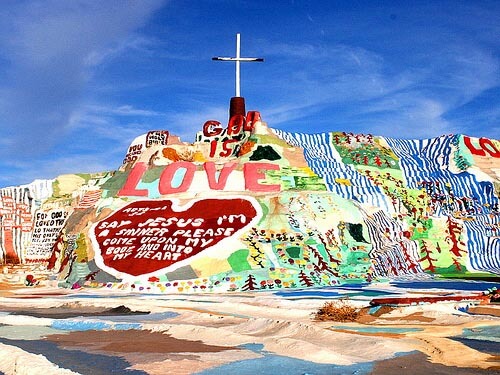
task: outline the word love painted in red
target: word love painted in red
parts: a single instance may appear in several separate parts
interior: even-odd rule
[[[496,158],[500,158],[500,151],[490,139],[486,138],[478,138],[480,139],[475,138],[473,142],[472,137],[464,136],[464,142],[465,144],[472,154],[480,156],[490,156]]]
[[[257,215],[257,210],[251,200],[243,198],[222,198],[218,199],[206,199],[194,201],[183,207],[178,206],[171,200],[139,201],[134,202],[115,212],[104,220],[97,223],[93,229],[96,243],[99,249],[103,264],[116,271],[135,276],[148,274],[165,268],[194,256],[205,250],[214,246],[224,239],[232,236],[240,230],[249,225]]]
[[[184,161],[180,161],[167,165],[161,174],[158,183],[158,190],[161,195],[166,195],[188,191],[192,183],[198,167],[195,163]],[[266,178],[264,170],[280,170],[280,166],[276,164],[257,162],[259,163],[245,163],[243,167],[243,171],[246,189],[255,192],[279,192],[281,188],[280,184],[261,184],[259,181]],[[235,162],[226,163],[218,174],[214,162],[205,162],[203,166],[209,187],[213,190],[224,190],[229,176],[237,166]],[[148,189],[137,189],[137,186],[148,169],[148,164],[141,162],[137,162],[134,166],[129,175],[126,182],[117,195],[120,196],[148,196]],[[173,186],[174,179],[178,170],[185,170],[180,185],[176,187]]]

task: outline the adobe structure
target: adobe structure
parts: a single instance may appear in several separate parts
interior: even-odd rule
[[[70,174],[21,186],[0,188],[0,264],[38,264],[50,275],[47,281],[68,288],[87,287],[155,293],[244,291],[327,286],[401,278],[420,279],[436,275],[447,277],[494,277],[500,273],[500,218],[498,205],[500,193],[500,144],[498,140],[457,135],[447,135],[425,140],[408,140],[341,132],[311,134],[295,133],[269,128],[256,110],[247,112],[239,104],[226,125],[214,120],[207,121],[192,144],[183,142],[166,130],[152,131],[133,139],[118,170],[92,174]]]

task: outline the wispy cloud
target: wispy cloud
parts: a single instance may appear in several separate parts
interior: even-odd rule
[[[160,112],[147,109],[136,108],[131,105],[112,106],[96,105],[87,105],[74,113],[70,122],[74,132],[89,132],[93,134],[99,139],[106,139],[118,142],[126,147],[130,141],[139,135],[151,130],[167,130],[180,137],[187,142],[193,142],[195,133],[202,129],[203,124],[209,119],[219,121],[225,125],[228,119],[228,108],[221,106],[198,105],[199,109],[194,109],[185,111],[179,110],[172,110],[168,112]]]
[[[228,120],[228,107],[218,106],[203,106],[201,110],[197,110],[174,112],[167,115],[168,130],[173,134],[180,136],[183,141],[190,142],[194,141],[193,135],[202,129],[204,123],[208,120],[215,120],[220,122],[225,126]]]
[[[54,178],[62,174],[76,173],[95,173],[118,169],[119,165],[110,165],[106,161],[110,155],[110,150],[102,150],[102,152],[90,154],[86,153],[82,154],[66,155],[44,160],[37,165],[35,170],[29,161],[24,161],[16,160],[11,163],[10,168],[11,174],[4,174],[0,175],[0,186],[4,187],[13,184],[13,179],[16,185],[29,183],[37,179],[49,179]],[[75,166],[79,166],[78,171],[75,171]]]
[[[151,110],[134,108],[134,106],[130,105],[121,105],[117,107],[113,107],[100,105],[87,105],[85,108],[88,112],[102,114],[102,115],[133,116],[140,116],[144,117],[157,116],[164,116],[166,114]]]
[[[93,66],[97,66],[102,63],[110,60],[126,51],[134,51],[134,53],[148,53],[152,44],[152,40],[139,35],[133,34],[131,36],[127,36],[124,40],[118,41],[109,47],[91,51],[86,57],[84,61],[85,65],[92,67]]]
[[[72,137],[77,139],[84,137],[94,142],[84,142],[77,147],[87,149],[89,153],[99,153],[105,148],[109,153],[113,150],[119,150],[124,153],[130,142],[139,135],[151,130],[151,118],[160,118],[164,121],[165,115],[159,112],[143,109],[139,109],[129,105],[123,105],[118,107],[98,105],[87,105],[74,112],[70,120]],[[105,159],[110,159],[110,155]]]
[[[411,138],[426,138],[443,134],[464,132],[459,123],[450,122],[446,117],[447,113],[473,100],[485,91],[499,84],[499,62],[491,52],[479,46],[444,45],[428,59],[421,57],[415,66],[395,66],[389,57],[362,48],[345,45],[328,46],[274,44],[268,43],[264,45],[267,52],[288,63],[291,68],[285,79],[281,78],[276,84],[281,92],[286,92],[286,97],[278,97],[282,105],[262,109],[271,126],[285,123],[319,115],[330,107],[341,106],[344,113],[348,111],[351,124],[345,121],[349,118],[343,117],[341,121],[348,131],[353,125],[355,131],[363,131],[382,135]],[[334,128],[337,116],[330,111]]]
[[[158,0],[136,1],[108,1],[104,2],[51,0],[43,2],[21,2],[16,6],[12,6],[0,16],[2,37],[0,39],[0,57],[8,61],[9,66],[8,79],[4,80],[0,88],[5,98],[0,103],[0,116],[2,129],[13,129],[6,134],[9,147],[4,148],[0,153],[5,155],[15,153],[19,157],[34,156],[51,147],[57,138],[66,135],[73,113],[79,109],[83,102],[85,86],[92,74],[91,67],[100,62],[113,51],[120,50],[134,44],[122,42],[147,20],[153,12],[161,6],[163,2]]]

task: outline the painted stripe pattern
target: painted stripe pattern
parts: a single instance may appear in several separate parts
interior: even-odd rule
[[[461,232],[454,233],[456,242],[463,244],[467,259],[467,270],[472,271],[482,271],[500,274],[500,216],[498,211],[499,201],[492,182],[478,178],[476,174],[454,168],[453,157],[463,136],[459,135],[446,135],[430,139],[410,140],[376,137],[386,143],[397,157],[405,188],[424,191],[429,200],[426,216],[446,222],[447,217],[452,217],[454,222],[458,221]],[[307,134],[293,133],[272,129],[276,135],[291,145],[304,148],[304,156],[310,168],[323,179],[328,189],[344,198],[351,199],[363,205],[379,207],[381,211],[365,216],[365,223],[368,229],[373,247],[370,255],[374,260],[374,273],[379,276],[398,276],[402,274],[421,274],[423,270],[419,261],[422,255],[419,246],[419,241],[397,236],[406,230],[404,223],[399,223],[395,218],[398,213],[394,205],[390,205],[391,200],[380,187],[364,175],[358,172],[354,166],[343,162],[332,141],[332,133]],[[435,246],[431,239],[422,238],[428,245]],[[349,180],[351,184],[341,184],[338,180]],[[459,230],[444,228],[444,236],[450,230]],[[438,244],[437,253],[441,252]]]
[[[450,171],[450,158],[458,141],[459,135],[449,135],[425,140],[406,140],[385,138],[395,154],[400,158],[400,164],[408,186],[414,188],[420,188],[425,185],[429,193],[434,193],[440,198],[433,215],[437,217],[453,215],[458,212],[465,218],[464,223],[466,234],[469,265],[472,270],[500,273],[500,233],[496,233],[493,229],[498,228],[500,219],[498,211],[493,211],[487,207],[498,206],[498,199],[495,195],[491,183],[479,181],[475,175],[467,172],[457,173]],[[432,182],[432,186],[430,186],[424,182]]]
[[[330,133],[307,134],[299,133],[290,133],[275,129],[272,129],[276,135],[290,144],[304,149],[304,156],[310,167],[317,175],[323,178],[329,191],[333,192],[341,196],[355,201],[360,203],[367,204],[389,210],[389,201],[377,185],[376,186],[368,179],[357,171],[353,166],[343,163],[332,142]],[[339,180],[350,180],[350,185],[343,184],[336,182]]]

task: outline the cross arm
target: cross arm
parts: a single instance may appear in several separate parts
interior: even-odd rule
[[[262,58],[245,58],[221,57],[213,57],[212,60],[217,61],[232,61],[251,62],[262,62],[265,60]]]

